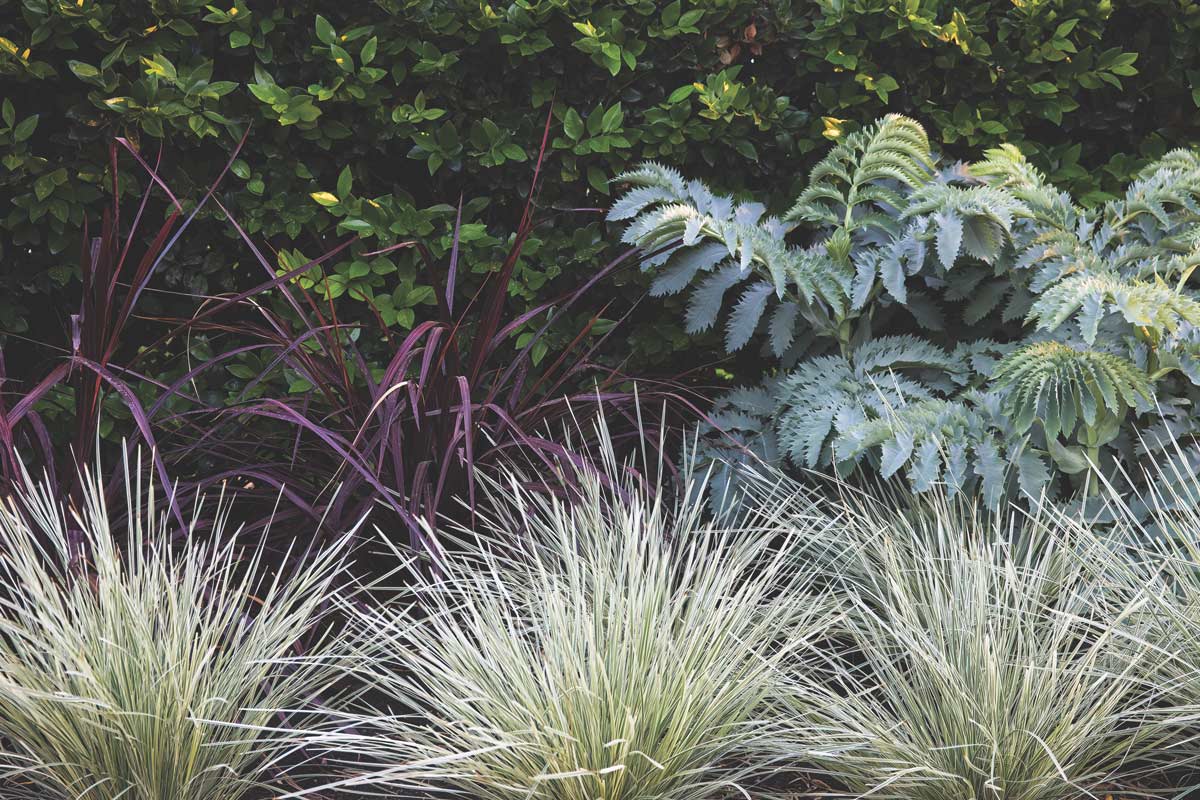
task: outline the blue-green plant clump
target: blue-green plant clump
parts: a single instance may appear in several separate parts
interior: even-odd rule
[[[842,477],[861,469],[887,478],[903,474],[918,493],[942,484],[953,491],[979,492],[991,507],[1014,497],[1042,494],[1084,501],[1104,479],[1137,487],[1139,461],[1153,453],[1170,452],[1190,471],[1198,453],[1173,445],[1198,427],[1192,411],[1200,384],[1200,302],[1187,280],[1200,262],[1200,156],[1175,149],[1142,171],[1119,198],[1088,209],[1056,188],[1011,145],[988,150],[980,163],[939,162],[922,127],[912,119],[894,114],[842,139],[814,168],[794,205],[782,217],[769,216],[762,205],[722,196],[658,163],[648,163],[619,177],[632,187],[611,208],[609,219],[629,222],[623,238],[649,252],[657,296],[689,291],[686,323],[692,333],[722,325],[727,351],[760,346],[776,364],[759,384],[726,393],[714,407],[712,448],[810,468],[834,468]]]

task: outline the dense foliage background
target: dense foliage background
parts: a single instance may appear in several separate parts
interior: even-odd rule
[[[334,297],[345,319],[369,315],[372,305],[387,324],[403,330],[428,317],[434,299],[410,251],[372,258],[363,255],[407,237],[422,237],[437,254],[448,251],[457,200],[464,198],[463,259],[477,273],[499,268],[519,213],[547,111],[553,110],[549,170],[540,198],[544,222],[525,249],[510,291],[528,305],[547,295],[554,280],[577,282],[590,275],[610,241],[599,214],[573,210],[607,205],[611,177],[642,159],[659,159],[728,191],[770,185],[783,205],[829,140],[893,109],[916,117],[951,156],[1005,141],[1027,148],[1034,162],[1086,203],[1102,200],[1149,159],[1195,138],[1200,58],[1189,44],[1200,27],[1199,7],[1183,0],[1025,2],[912,0],[641,2],[549,0],[503,4],[390,0],[353,4],[311,0],[283,4],[2,0],[0,51],[0,198],[0,331],[58,340],[75,287],[81,227],[105,205],[106,146],[119,135],[150,154],[163,145],[162,176],[181,198],[209,186],[248,127],[250,136],[219,196],[249,233],[270,245],[284,266],[330,249],[338,233],[357,232],[363,241],[327,267],[316,289]],[[230,226],[197,227],[163,264],[144,311],[191,309],[194,295],[234,290],[261,276]],[[643,303],[620,342],[633,367],[651,367],[682,350],[686,364],[706,363],[720,352],[684,337],[676,315]],[[622,312],[644,285],[624,274],[598,291],[624,295]],[[139,194],[144,171],[130,169],[122,191]]]
[[[554,799],[870,796],[883,800],[1184,796],[1200,782],[1200,295],[1189,280],[1200,265],[1200,7],[1196,0],[368,0],[0,0],[0,796],[231,800],[334,786],[413,796],[454,788],[472,797]],[[850,493],[791,479],[805,469],[863,481]]]

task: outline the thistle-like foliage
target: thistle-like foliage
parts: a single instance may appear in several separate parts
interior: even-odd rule
[[[897,230],[887,211],[902,209],[906,202],[899,187],[913,189],[928,182],[933,166],[928,137],[923,128],[913,120],[899,115],[889,115],[868,128],[845,137],[814,168],[809,177],[809,183],[785,218],[834,226],[846,225],[859,229],[877,228],[894,234]],[[866,207],[858,214],[860,206]]]
[[[822,763],[847,796],[905,800],[1050,800],[1089,795],[1103,787],[1135,786],[1156,741],[1154,731],[1131,724],[1148,702],[1138,670],[1153,656],[1148,646],[1134,647],[1118,631],[1136,607],[1120,608],[1098,591],[1085,554],[1093,547],[1057,538],[1053,520],[1005,516],[985,518],[960,505],[932,499],[899,512],[889,503],[848,504],[840,531],[852,556],[839,567],[848,582],[849,608],[845,650],[832,656],[823,699],[815,699],[810,671],[801,673],[788,700],[789,718],[809,720],[794,731],[798,743],[825,751]]]
[[[1029,317],[1042,330],[1053,330],[1074,317],[1085,340],[1092,345],[1102,318],[1118,311],[1126,323],[1154,336],[1176,329],[1181,322],[1196,323],[1200,307],[1184,290],[1187,277],[1200,260],[1196,232],[1200,222],[1200,163],[1194,153],[1176,150],[1146,169],[1129,187],[1124,197],[1089,211],[1072,205],[1069,196],[1055,192],[1014,147],[989,150],[987,159],[973,167],[973,173],[1022,201],[1024,209],[1013,236],[1015,270],[1033,269],[1032,287],[1040,296]]]
[[[837,356],[818,357],[804,363],[781,382],[778,395],[783,411],[779,420],[779,443],[794,462],[812,467],[830,465],[834,459],[834,435],[866,420],[883,416],[910,403],[930,399],[938,395],[937,382],[949,383],[945,377],[959,366],[953,357],[935,345],[911,336],[879,337],[859,347],[848,359]]]
[[[763,753],[776,726],[763,707],[780,674],[780,664],[824,624],[826,604],[807,595],[804,567],[790,558],[761,513],[742,517],[719,527],[703,519],[702,485],[673,507],[612,461],[607,474],[579,474],[570,482],[579,492],[571,502],[525,492],[523,477],[511,473],[490,487],[486,530],[445,561],[445,573],[413,587],[414,612],[405,604],[359,612],[352,627],[363,651],[352,663],[355,678],[375,687],[379,703],[344,715],[345,729],[322,738],[332,757],[349,762],[340,789],[396,795],[431,789],[455,790],[471,798],[591,800],[646,798],[697,800],[736,792],[739,785],[771,771]],[[498,555],[498,543],[517,529],[531,545],[512,559]],[[796,504],[797,498],[776,497],[777,504]]]
[[[984,160],[971,165],[970,171],[990,184],[1009,192],[1025,206],[1029,218],[1043,234],[1046,228],[1068,230],[1078,223],[1080,212],[1068,193],[1056,191],[1048,182],[1044,174],[1027,161],[1019,149],[1012,145],[1006,144],[986,152]]]
[[[842,320],[857,306],[855,283],[858,262],[869,263],[876,272],[886,268],[891,278],[911,254],[894,247],[888,267],[879,267],[873,258],[856,255],[862,244],[876,244],[899,233],[904,224],[899,217],[909,190],[930,180],[932,164],[927,137],[918,124],[901,116],[890,116],[839,144],[811,173],[808,186],[784,220],[764,216],[764,208],[758,203],[741,203],[714,193],[697,181],[687,182],[673,170],[649,163],[616,179],[634,186],[610,211],[609,220],[631,220],[623,239],[648,251],[663,249],[662,254],[647,261],[649,267],[667,260],[651,291],[656,294],[674,293],[696,282],[688,312],[688,330],[696,332],[713,326],[721,313],[727,292],[742,285],[726,323],[726,343],[731,351],[747,345],[761,325],[766,329],[770,348],[779,356],[790,350],[797,338],[797,329],[816,328],[834,336]],[[812,232],[808,241],[793,245],[784,241],[784,235],[800,224]],[[923,246],[914,240],[911,249]]]
[[[950,271],[961,254],[989,261],[997,259],[1021,204],[1006,192],[980,185],[954,185],[970,178],[957,172],[937,174],[925,131],[910,118],[892,115],[840,142],[812,169],[807,186],[783,220],[765,216],[761,204],[736,202],[657,164],[648,164],[615,179],[634,186],[610,211],[609,220],[631,220],[623,239],[655,254],[646,259],[647,267],[667,262],[653,284],[652,294],[670,294],[695,284],[688,312],[688,330],[695,332],[712,327],[721,315],[727,293],[741,285],[726,320],[726,344],[731,351],[742,348],[761,329],[772,352],[780,356],[794,349],[804,330],[844,340],[865,305],[885,293],[902,304],[908,300],[908,279],[922,271]],[[784,235],[803,231],[800,242],[785,242]]]
[[[1108,313],[1119,312],[1128,325],[1152,330],[1159,334],[1177,332],[1183,324],[1200,325],[1200,302],[1169,286],[1160,279],[1140,280],[1098,271],[1087,273],[1072,274],[1053,285],[1041,294],[1030,310],[1029,317],[1039,329],[1053,331],[1069,319],[1075,318],[1081,336],[1089,346],[1095,343],[1101,322]]]
[[[1102,429],[1109,440],[1114,436],[1129,407],[1149,404],[1153,390],[1145,374],[1121,357],[1097,351],[1078,350],[1059,342],[1047,341],[1029,345],[1011,354],[998,367],[993,377],[1001,387],[1008,389],[1005,406],[1019,432],[1027,431],[1035,419],[1040,420],[1047,436],[1055,440],[1061,434],[1072,436],[1079,425],[1097,430]],[[1092,446],[1104,443],[1097,440]]]
[[[330,654],[333,641],[320,635],[321,616],[344,566],[344,545],[306,558],[303,569],[288,577],[265,577],[262,546],[241,547],[220,535],[227,508],[218,510],[215,545],[189,539],[177,548],[170,546],[172,531],[156,505],[153,490],[143,497],[141,483],[127,475],[128,535],[115,536],[99,480],[84,476],[86,507],[68,512],[47,486],[26,481],[22,492],[0,509],[0,796],[98,800],[237,800],[258,787],[275,784],[283,771],[280,759],[291,747],[279,714],[327,687],[330,673],[322,659],[281,664],[310,633],[308,655]]]
[[[925,492],[939,484],[951,495],[981,489],[989,505],[995,506],[1014,488],[1037,497],[1050,475],[1042,456],[1025,446],[1024,431],[1016,429],[1008,418],[1001,393],[965,387],[980,374],[989,375],[1011,347],[984,340],[947,351],[913,336],[883,336],[860,345],[848,358],[830,355],[812,358],[773,383],[774,414],[760,392],[743,389],[722,399],[713,421],[739,431],[759,430],[794,463],[812,468],[834,467],[843,475],[865,461],[884,479],[903,472],[916,492]],[[742,415],[729,414],[729,406],[747,409]],[[750,409],[744,400],[758,397],[757,408]]]
[[[1012,491],[1012,483],[1024,494],[1037,497],[1049,478],[1047,465],[1038,452],[1025,446],[1026,440],[1016,432],[1001,405],[1002,399],[997,393],[968,390],[953,400],[931,399],[908,404],[851,426],[842,433],[837,442],[838,452],[844,459],[858,459],[877,452],[876,470],[881,477],[889,478],[903,469],[912,489],[919,493],[939,487],[951,496],[979,491],[988,507],[996,508]]]
[[[720,196],[668,169],[651,165],[619,178],[638,186],[615,204],[610,219],[631,219],[625,239],[657,253],[647,264],[667,263],[655,282],[655,293],[673,293],[694,285],[686,321],[694,333],[725,319],[727,348],[735,352],[761,337],[764,351],[781,359],[761,388],[778,401],[775,410],[735,416],[734,436],[755,456],[774,451],[798,466],[835,466],[843,476],[861,465],[885,477],[904,471],[916,491],[980,489],[991,507],[1019,495],[1093,496],[1095,471],[1112,479],[1121,465],[1162,449],[1161,441],[1200,430],[1183,410],[1200,404],[1200,299],[1188,283],[1200,260],[1200,154],[1173,150],[1138,176],[1121,198],[1087,209],[1056,188],[1011,145],[991,150],[980,164],[938,167],[919,124],[893,115],[841,139],[815,167],[794,206],[781,220],[767,217],[761,206]],[[865,369],[857,363],[862,352],[902,340],[913,357]],[[960,359],[952,366],[924,356],[935,351]],[[714,454],[730,455],[732,449],[710,437]],[[734,400],[717,407],[720,415],[743,404]],[[1007,356],[998,372],[994,357]]]
[[[743,285],[726,324],[726,346],[735,351],[749,342],[763,319],[769,319],[772,347],[780,355],[791,345],[800,313],[817,320],[821,312],[811,306],[847,307],[854,273],[845,257],[833,262],[823,247],[803,247],[784,242],[787,227],[777,218],[763,219],[763,207],[758,204],[736,204],[731,198],[714,195],[699,182],[686,183],[673,171],[651,164],[618,178],[637,187],[615,204],[608,217],[613,221],[633,218],[623,238],[648,252],[663,251],[646,259],[646,266],[667,262],[650,289],[655,296],[677,293],[694,283],[687,314],[687,329],[695,334],[717,323],[729,291]]]

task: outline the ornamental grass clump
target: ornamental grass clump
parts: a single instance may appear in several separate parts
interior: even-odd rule
[[[224,531],[230,505],[220,502],[204,535],[193,528],[174,531],[151,487],[147,493],[126,468],[127,527],[112,523],[98,477],[85,474],[82,507],[66,509],[47,484],[35,484],[26,473],[22,489],[0,505],[0,796],[100,800],[238,800],[254,790],[278,784],[294,744],[284,712],[330,686],[330,668],[318,655],[332,653],[333,638],[322,635],[323,618],[346,565],[345,541],[320,553],[306,553],[300,570],[269,569],[262,544],[242,545]],[[303,658],[296,646],[307,643]]]
[[[1163,740],[1152,756],[1155,764],[1170,776],[1179,793],[1194,790],[1200,782],[1200,482],[1185,461],[1189,455],[1175,445],[1173,458],[1159,463],[1150,474],[1153,491],[1145,497],[1146,504],[1129,504],[1111,484],[1106,486],[1107,511],[1113,516],[1112,538],[1124,547],[1109,550],[1097,569],[1108,588],[1140,608],[1122,632],[1130,651],[1136,653],[1149,647],[1151,657],[1131,660],[1154,700],[1143,724]]]
[[[439,574],[419,579],[404,602],[356,612],[352,626],[362,652],[351,663],[355,678],[378,690],[373,703],[342,714],[342,725],[322,738],[324,747],[346,770],[338,789],[395,795],[430,790],[450,790],[477,799],[622,800],[626,798],[706,798],[730,794],[767,777],[773,768],[766,747],[780,725],[764,704],[777,688],[781,665],[806,648],[829,624],[831,604],[808,593],[810,578],[763,513],[750,512],[720,525],[705,521],[702,479],[684,501],[673,502],[609,454],[604,471],[581,469],[562,481],[565,497],[527,490],[525,478],[513,469],[489,483],[479,522],[446,557]]]
[[[895,800],[1059,800],[1143,787],[1158,734],[1144,723],[1152,697],[1141,674],[1153,657],[1152,648],[1124,634],[1144,608],[1138,601],[1128,602],[1094,574],[1096,553],[1107,552],[1085,526],[1066,524],[1055,516],[979,515],[963,503],[918,499],[901,512],[875,502],[846,503],[839,530],[849,544],[843,563],[847,608],[843,648],[832,653],[818,687],[808,672],[799,676],[785,705],[790,716],[811,722],[792,734],[805,750],[823,749],[821,764],[846,795]]]

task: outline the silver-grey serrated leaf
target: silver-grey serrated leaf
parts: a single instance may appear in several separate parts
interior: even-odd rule
[[[1011,285],[1010,280],[997,280],[984,283],[972,293],[972,297],[963,314],[963,321],[970,325],[974,325],[983,319],[997,307]]]
[[[749,237],[742,237],[739,243],[739,266],[744,274],[748,273],[754,256],[755,255],[752,243]]]
[[[1045,463],[1039,455],[1029,447],[1025,447],[1017,459],[1018,475],[1018,484],[1021,491],[1026,496],[1037,499],[1050,478],[1050,473]]]
[[[878,273],[878,264],[879,256],[875,250],[864,250],[852,255],[852,261],[855,268],[855,274],[852,286],[851,298],[852,308],[858,310],[864,307],[870,296],[870,292]]]
[[[752,285],[743,293],[729,317],[726,333],[726,349],[731,352],[739,350],[750,341],[765,310],[767,302],[774,290],[770,284],[760,282]]]
[[[671,257],[661,273],[656,276],[650,288],[650,295],[657,296],[674,294],[682,291],[701,271],[709,271],[728,256],[723,245],[719,243],[709,243],[695,248],[684,248],[675,252]]]
[[[879,262],[880,275],[884,286],[887,290],[900,304],[907,303],[907,294],[905,282],[905,271],[900,259],[889,253],[885,253]]]
[[[937,438],[933,437],[926,437],[918,449],[916,457],[911,464],[908,471],[908,476],[915,492],[921,493],[930,490],[936,482],[940,474],[941,452]]]
[[[982,478],[982,488],[984,501],[988,508],[998,508],[1004,496],[1005,490],[1006,467],[999,450],[993,439],[989,436],[983,439],[975,448],[976,460],[975,473]]]
[[[834,426],[835,411],[831,408],[823,408],[807,416],[804,429],[797,432],[792,457],[796,463],[802,463],[810,468],[814,468],[820,465],[822,453],[826,442]]]
[[[719,402],[728,404],[732,406],[763,417],[773,416],[777,408],[777,402],[773,393],[768,386],[742,386],[728,391],[720,397]]]
[[[986,218],[975,216],[967,219],[963,227],[963,246],[967,253],[988,263],[992,263],[998,255],[1002,244],[1002,232],[995,223]]]
[[[648,206],[655,203],[664,202],[671,202],[678,199],[674,192],[666,188],[658,186],[642,186],[631,190],[615,202],[609,212],[607,217],[608,221],[618,221],[633,218]]]
[[[892,477],[907,461],[912,453],[914,442],[914,436],[912,432],[907,430],[901,430],[896,433],[895,437],[885,442],[882,446],[880,474],[884,479]]]
[[[968,467],[967,444],[961,441],[949,442],[946,449],[944,480],[949,495],[953,496],[962,490],[966,480]]]
[[[952,267],[960,251],[963,237],[963,222],[957,213],[949,210],[942,210],[933,215],[937,227],[936,244],[939,260],[944,268],[948,270]]]
[[[795,301],[787,300],[778,305],[772,315],[769,327],[769,340],[772,352],[777,356],[782,357],[795,339],[796,320],[799,312],[799,306]]]
[[[730,264],[711,274],[692,292],[686,316],[685,330],[690,334],[698,333],[712,327],[720,312],[725,292],[743,279],[741,272],[737,265]]]
[[[1101,319],[1103,315],[1103,297],[1099,291],[1089,293],[1083,300],[1078,317],[1078,322],[1081,336],[1088,345],[1094,345]]]
[[[924,293],[909,290],[907,302],[905,307],[922,328],[932,331],[945,331],[945,319],[941,309],[935,301]]]
[[[765,212],[765,207],[762,203],[756,202],[738,204],[734,214],[734,221],[741,225],[748,226],[757,225],[762,216]]]

